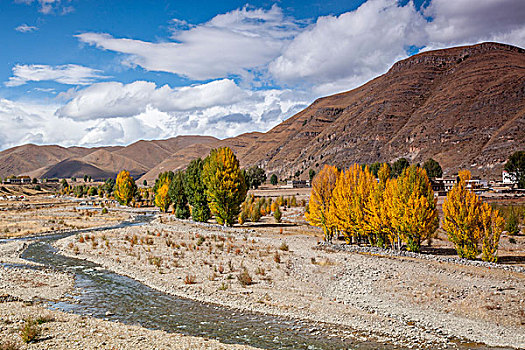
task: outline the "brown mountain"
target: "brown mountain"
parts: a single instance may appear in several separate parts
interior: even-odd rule
[[[519,48],[495,43],[485,43],[477,45],[425,52],[396,63],[387,73],[354,90],[319,99],[306,109],[277,126],[256,141],[257,147],[240,158],[244,164],[260,163],[269,171],[289,176],[298,170],[307,173],[307,169],[313,168],[317,171],[323,163],[345,166],[354,162],[367,163],[378,161],[393,161],[403,156],[413,162],[422,162],[431,157],[439,161],[446,171],[451,173],[461,168],[469,168],[475,173],[487,176],[499,174],[505,161],[514,151],[525,148],[525,51]]]
[[[521,48],[495,43],[484,43],[476,45],[425,52],[396,63],[388,72],[353,90],[319,99],[302,111],[265,133],[251,133],[224,140],[213,146],[230,146],[237,154],[243,166],[257,164],[265,168],[267,172],[289,177],[299,171],[305,179],[310,168],[319,171],[323,164],[335,164],[343,168],[353,163],[392,162],[404,156],[412,163],[422,163],[431,157],[437,160],[450,175],[461,168],[471,169],[474,174],[495,178],[499,177],[504,163],[510,154],[525,147],[525,51]],[[154,168],[147,173],[148,178],[154,178],[159,171]],[[203,148],[200,156],[205,156],[208,150]],[[180,168],[184,165],[177,162],[175,167]]]
[[[495,43],[484,43],[476,45],[425,52],[398,62],[386,73],[353,90],[319,99],[302,111],[265,133],[250,133],[219,141],[211,138],[199,143],[198,139],[170,148],[163,143],[173,144],[173,139],[161,141],[142,141],[111,152],[137,162],[149,170],[142,179],[154,180],[159,172],[183,168],[192,158],[206,156],[211,148],[229,145],[237,154],[243,166],[262,165],[268,173],[277,173],[281,178],[293,176],[298,170],[304,179],[310,168],[319,171],[323,164],[334,164],[344,167],[352,163],[392,162],[403,156],[413,163],[421,163],[431,157],[439,161],[446,172],[452,173],[461,168],[469,168],[476,174],[488,177],[499,177],[504,163],[510,154],[519,149],[525,149],[525,51],[521,48]],[[7,156],[12,164],[5,164],[0,170],[0,175],[29,166],[12,149],[0,153],[0,162]],[[55,155],[50,152],[43,155],[29,155],[40,160],[37,164],[60,161],[61,153]],[[85,158],[84,150],[75,149],[79,153],[68,158]]]
[[[74,147],[66,148],[54,145],[48,146],[25,145],[13,148],[0,152],[0,176],[4,177],[12,175],[27,175],[40,178],[65,177],[75,177],[80,178],[87,174],[95,179],[102,179],[115,176],[120,170],[127,169],[136,179],[174,153],[195,143],[204,144],[218,142],[216,138],[208,136],[178,136],[167,140],[139,141],[128,146],[86,148],[80,147]]]

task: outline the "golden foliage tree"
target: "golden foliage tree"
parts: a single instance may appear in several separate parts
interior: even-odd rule
[[[385,191],[388,181],[390,181],[390,174],[391,170],[387,163],[383,163],[378,171],[378,178],[379,182],[372,185],[370,196],[366,205],[364,224],[368,233],[371,245],[382,247],[386,246],[388,238],[392,231],[391,222],[386,209],[384,205]]]
[[[318,175],[313,178],[312,185],[312,189],[310,197],[308,209],[305,215],[307,221],[312,225],[322,227],[326,241],[330,241],[333,237],[336,228],[333,218],[331,216],[330,209],[333,191],[335,187],[339,173],[337,168],[329,165],[325,165]]]
[[[129,171],[123,170],[117,175],[116,184],[116,188],[114,192],[114,195],[118,202],[123,205],[129,205],[136,191],[137,187],[133,178],[131,177]]]
[[[339,174],[333,193],[331,202],[330,213],[338,230],[342,232],[349,243],[355,238],[358,240],[362,237],[367,235],[366,226],[364,225],[365,213],[365,209],[371,194],[376,184],[376,180],[367,167],[364,169],[360,166],[355,164]]]
[[[467,182],[471,176],[469,171],[464,170],[459,172],[459,180],[449,192],[443,204],[443,210],[444,216],[442,222],[443,229],[446,231],[449,239],[454,245],[457,252],[460,257],[470,259],[475,259],[480,252],[479,245],[481,245],[482,259],[488,261],[497,261],[497,250],[504,221],[499,215],[498,211],[483,203],[479,197],[473,192],[467,188]]]
[[[402,240],[410,251],[419,252],[423,241],[431,237],[437,229],[439,224],[436,206],[436,200],[430,183],[424,169],[418,167],[413,165],[405,169],[397,179],[388,181],[385,188],[384,203],[391,225],[391,232],[390,239],[393,244],[397,243],[398,249]]]
[[[206,187],[206,194],[211,212],[215,215],[217,222],[225,225],[232,226],[240,211],[241,204],[245,199],[247,191],[247,187],[243,173],[240,167],[239,162],[232,150],[227,147],[222,147],[211,151],[209,156],[205,159],[202,174],[204,183]]]
[[[155,197],[154,198],[154,203],[162,212],[166,212],[169,208],[172,203],[172,199],[170,195],[170,188],[175,175],[172,171],[168,171],[159,174],[154,186],[153,189]]]

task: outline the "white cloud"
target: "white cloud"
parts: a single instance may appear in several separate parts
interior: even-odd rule
[[[22,85],[32,81],[55,81],[63,84],[76,85],[87,85],[93,83],[96,79],[107,78],[102,75],[102,71],[78,65],[72,64],[55,66],[43,65],[22,65],[18,64],[12,68],[13,76],[4,84],[9,87]]]
[[[406,56],[406,48],[410,45],[420,45],[424,42],[421,33],[425,22],[417,12],[411,2],[404,6],[399,6],[395,1],[383,0],[373,0],[365,3],[355,11],[345,13],[339,16],[332,16],[320,17],[315,24],[295,38],[282,55],[270,64],[270,71],[278,80],[289,83],[296,83],[305,80],[310,83],[334,83],[341,79],[346,80],[354,80],[354,83],[361,83],[377,75],[378,71],[383,71],[398,59]]]
[[[299,23],[284,16],[281,9],[277,5],[268,10],[243,8],[216,16],[207,22],[196,26],[189,25],[185,22],[178,20],[174,22],[175,27],[171,41],[155,43],[123,38],[113,38],[110,34],[92,33],[84,33],[77,36],[82,42],[94,45],[103,49],[129,54],[127,62],[140,66],[148,70],[170,72],[196,80],[204,80],[221,78],[233,75],[245,75],[249,70],[264,66],[280,54],[285,43],[300,31]]]
[[[39,11],[44,14],[49,14],[57,12],[60,10],[59,14],[66,14],[72,12],[73,8],[69,6],[62,4],[67,1],[55,0],[14,0],[18,3],[23,3],[28,5],[34,3],[38,3],[39,7]],[[71,0],[67,0],[68,4]]]
[[[525,27],[525,2],[520,0],[457,0],[453,1],[445,0],[433,0],[423,13],[433,19],[427,26],[430,44],[435,47],[454,45],[468,43],[476,43],[480,41],[494,40],[507,37],[507,43],[524,46],[525,42],[523,34]]]
[[[15,28],[15,30],[20,32],[25,33],[35,31],[39,29],[38,27],[34,26],[30,26],[26,24],[22,24]]]
[[[0,99],[0,118],[3,122],[3,127],[0,131],[0,149],[26,143],[92,146],[129,144],[140,139],[159,139],[188,134],[212,135],[221,138],[234,136],[244,132],[259,131],[266,131],[302,109],[311,101],[311,97],[303,93],[286,90],[274,90],[254,91],[242,89],[231,80],[226,79],[203,84],[180,88],[172,88],[168,86],[156,87],[154,83],[141,81],[128,84],[114,83],[99,83],[78,91],[72,90],[67,93],[70,99],[66,104],[41,105]]]
[[[59,116],[83,120],[102,118],[131,117],[144,112],[148,106],[167,112],[174,111],[184,111],[231,104],[239,101],[247,94],[231,80],[225,79],[204,84],[173,89],[166,85],[158,88],[154,82],[138,81],[128,84],[113,82],[97,83],[75,93],[74,98],[56,112]]]

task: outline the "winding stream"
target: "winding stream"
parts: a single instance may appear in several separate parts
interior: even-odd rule
[[[42,264],[47,268],[73,273],[75,278],[75,286],[71,296],[72,301],[50,302],[51,308],[82,315],[86,315],[131,324],[138,324],[149,329],[158,329],[190,335],[216,339],[224,343],[235,343],[270,349],[339,349],[343,348],[362,349],[400,349],[400,347],[386,344],[380,344],[345,336],[340,329],[334,330],[328,325],[242,311],[222,306],[203,303],[162,293],[130,278],[106,270],[94,263],[64,256],[58,253],[51,243],[77,232],[67,232],[33,238],[37,241],[30,244],[22,254],[22,258]],[[142,224],[152,219],[147,216],[139,216],[135,222],[125,222],[120,225],[104,228],[108,229]]]

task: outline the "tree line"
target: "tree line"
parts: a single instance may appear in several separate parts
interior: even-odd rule
[[[377,171],[377,180],[370,167],[355,164],[340,172],[335,166],[326,165],[313,180],[309,205],[305,215],[310,224],[321,227],[326,241],[331,241],[335,235],[342,235],[349,244],[367,241],[371,246],[388,247],[398,250],[405,246],[408,251],[420,252],[422,243],[433,239],[439,226],[437,202],[425,169],[415,165],[405,167],[397,177],[393,177],[393,168],[386,164],[380,165]],[[460,257],[474,259],[480,252],[484,261],[497,261],[497,249],[504,222],[498,212],[485,203],[465,185],[470,178],[470,171],[460,171],[459,180],[448,194],[443,205],[443,227]]]

